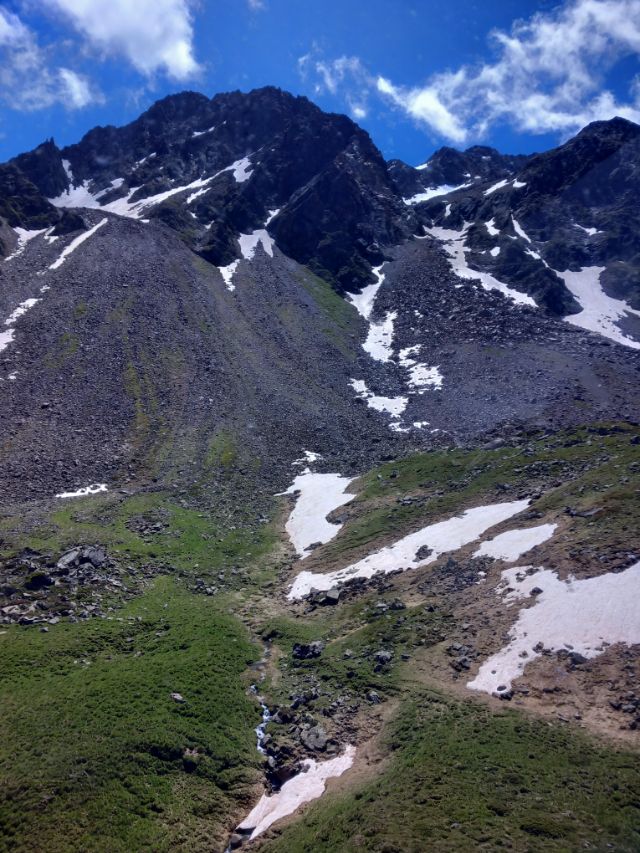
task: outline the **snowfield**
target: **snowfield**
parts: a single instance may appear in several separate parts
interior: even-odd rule
[[[576,272],[568,270],[556,273],[564,280],[567,287],[576,298],[583,309],[580,313],[566,316],[566,321],[587,330],[596,332],[630,348],[640,349],[640,343],[625,335],[618,325],[618,321],[630,314],[640,318],[640,311],[634,309],[625,302],[609,296],[605,293],[600,283],[600,277],[605,268],[595,266],[584,268]]]
[[[316,543],[326,543],[336,536],[343,525],[327,521],[327,517],[332,511],[354,499],[355,495],[345,491],[354,480],[331,473],[314,473],[308,468],[296,476],[292,484],[284,494],[289,495],[297,495],[295,506],[286,523],[285,528],[298,555],[303,560],[312,552],[310,546]]]
[[[547,524],[534,527],[511,530],[501,534],[490,540],[485,541],[472,556],[477,557],[487,556],[507,562],[515,561],[532,549],[550,539],[557,528],[557,524]]]
[[[303,598],[313,590],[328,590],[337,585],[356,578],[370,578],[377,574],[416,568],[434,563],[440,555],[460,548],[474,541],[487,530],[526,509],[530,500],[521,500],[514,502],[495,504],[468,509],[460,515],[428,526],[401,539],[392,545],[386,547],[345,568],[326,574],[315,574],[306,570],[298,574],[288,594],[289,601]],[[421,549],[428,549],[427,555],[417,556]]]
[[[449,262],[453,271],[458,277],[468,280],[480,280],[482,287],[487,290],[499,290],[516,304],[537,306],[533,298],[510,287],[488,273],[471,269],[468,265],[466,259],[467,248],[465,239],[470,223],[466,223],[461,231],[457,231],[440,227],[425,228],[426,232],[442,242],[445,251],[449,257]]]
[[[530,607],[521,609],[517,619],[509,633],[509,643],[482,664],[476,677],[466,685],[470,688],[492,694],[509,690],[513,681],[522,675],[528,663],[539,657],[544,648],[553,651],[570,650],[589,659],[600,655],[607,646],[619,643],[630,645],[640,643],[640,621],[637,604],[640,597],[640,561],[623,572],[606,574],[585,580],[577,580],[571,576],[563,582],[554,571],[542,568],[516,567],[502,571],[502,582],[498,590],[511,603],[524,600],[533,601]]]

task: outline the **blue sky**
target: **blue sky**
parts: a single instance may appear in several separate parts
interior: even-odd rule
[[[246,90],[269,84],[308,96],[326,110],[347,112],[366,128],[387,158],[398,157],[415,164],[423,162],[435,148],[448,144],[462,148],[481,142],[512,153],[542,150],[560,142],[591,120],[620,114],[640,122],[640,0],[571,0],[563,3],[520,0],[458,0],[444,4],[439,0],[215,0],[0,0],[0,161],[31,148],[52,135],[61,146],[77,140],[95,124],[124,124],[165,94],[191,88],[210,95],[232,89]]]

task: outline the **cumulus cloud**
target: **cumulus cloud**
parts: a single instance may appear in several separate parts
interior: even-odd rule
[[[73,26],[86,38],[90,46],[109,56],[123,56],[138,70],[147,76],[161,70],[177,80],[184,80],[195,75],[200,69],[194,54],[193,27],[189,0],[43,0],[46,6],[55,11],[62,12]]]
[[[59,102],[72,109],[82,108],[102,98],[86,77],[64,67],[55,67],[47,51],[41,48],[33,32],[14,14],[0,7],[0,101],[14,109],[30,111],[41,109]]]
[[[348,102],[353,82],[367,88],[437,135],[459,144],[481,137],[495,124],[506,123],[520,131],[538,134],[551,132],[563,136],[576,131],[591,121],[619,115],[640,122],[640,81],[632,80],[625,95],[618,98],[607,84],[608,75],[619,61],[630,56],[640,56],[640,0],[570,0],[551,12],[537,14],[525,21],[516,21],[508,32],[495,30],[490,37],[494,59],[477,66],[466,65],[435,74],[420,86],[403,86],[381,75],[370,77],[356,58],[314,63],[319,85],[334,93],[343,89]]]

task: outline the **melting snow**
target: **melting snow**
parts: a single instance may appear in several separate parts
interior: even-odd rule
[[[513,562],[532,549],[548,540],[553,534],[557,528],[557,524],[547,524],[539,526],[508,531],[499,535],[492,539],[482,543],[480,547],[472,556],[477,557],[487,556],[509,562]]]
[[[532,592],[534,597],[532,606],[520,610],[517,620],[509,632],[510,643],[482,664],[476,677],[466,685],[470,688],[490,693],[501,692],[510,688],[512,681],[522,674],[527,664],[540,655],[543,648],[556,651],[568,648],[587,658],[594,658],[603,652],[606,646],[618,643],[630,645],[640,643],[640,622],[637,611],[637,604],[640,593],[640,561],[623,572],[606,574],[585,580],[578,580],[571,576],[563,582],[552,570],[517,567],[502,571],[502,590],[508,601],[532,600]]]
[[[263,795],[259,802],[239,826],[238,830],[253,830],[249,839],[254,839],[268,829],[274,822],[293,813],[304,804],[318,798],[324,793],[328,779],[339,777],[352,766],[356,752],[355,746],[347,746],[343,755],[321,763],[309,758],[303,764],[305,769],[284,784],[278,792],[269,796]]]
[[[83,207],[101,209],[127,217],[140,219],[146,209],[155,206],[177,194],[193,190],[197,190],[188,198],[188,204],[208,189],[211,183],[224,173],[231,171],[236,182],[241,183],[249,179],[252,173],[250,157],[243,157],[208,178],[199,178],[186,185],[175,187],[157,194],[132,202],[130,200],[140,187],[131,188],[126,196],[104,205],[100,205],[99,199],[107,190],[94,194],[90,192],[88,180],[78,187],[73,187],[73,177],[69,161],[62,161],[72,186],[55,199],[49,199],[52,204],[59,207]],[[113,186],[121,186],[122,178],[112,182]]]
[[[233,176],[237,183],[242,183],[248,180],[252,174],[250,157],[245,157],[233,163],[229,169],[233,170]]]
[[[604,233],[593,227],[586,227],[582,226],[577,223],[574,223],[574,226],[580,229],[586,233],[590,236],[595,236],[593,235],[600,233]]]
[[[389,361],[392,356],[392,346],[394,331],[394,324],[398,312],[388,312],[382,321],[378,323],[370,322],[367,337],[362,348],[375,360],[383,362]],[[386,276],[382,271],[383,264],[371,270],[376,278],[376,282],[363,288],[360,294],[348,294],[348,300],[365,320],[370,320],[371,315],[378,292]]]
[[[412,356],[416,355],[420,352],[421,346],[416,345],[401,350],[399,354],[399,363],[408,370],[409,374],[408,384],[413,388],[417,389],[419,394],[423,394],[428,388],[441,388],[443,383],[443,377],[437,366],[431,367],[416,361]]]
[[[216,130],[215,126],[214,126],[202,131],[194,131],[192,134],[192,138],[197,138],[212,132]]]
[[[34,306],[39,300],[34,298],[30,298],[20,303],[4,322],[5,326],[10,327],[14,326],[18,319]],[[5,331],[0,333],[0,353],[14,341],[14,328],[9,328]]]
[[[497,247],[493,247],[490,251],[491,257],[495,257],[499,256],[501,250],[499,246]]]
[[[273,257],[273,248],[275,244],[273,239],[265,229],[258,229],[249,234],[240,234],[238,240],[243,258],[248,260],[252,260],[255,254],[258,244],[262,244],[264,251],[271,257]]]
[[[348,300],[356,309],[359,314],[367,321],[372,313],[374,303],[378,292],[385,278],[385,274],[382,272],[383,264],[372,269],[372,273],[378,279],[375,283],[365,286],[359,294],[347,294]]]
[[[366,401],[368,406],[376,411],[385,412],[391,415],[395,418],[399,418],[404,411],[408,403],[408,397],[394,397],[394,398],[378,396],[374,395],[368,388],[366,384],[363,380],[350,379],[350,383],[357,395]]]
[[[461,278],[480,280],[483,288],[487,290],[493,289],[498,290],[517,304],[536,306],[535,301],[528,295],[511,288],[488,273],[471,269],[466,262],[466,251],[465,237],[470,223],[466,223],[461,232],[437,227],[424,229],[443,243],[443,247],[450,258],[450,263],[454,273]]]
[[[492,186],[485,191],[484,192],[484,196],[488,196],[498,190],[506,186],[510,182],[506,179],[503,179]]]
[[[235,290],[235,286],[232,282],[233,276],[239,264],[240,260],[236,260],[226,266],[222,267],[217,267],[222,276],[227,289],[231,292]]]
[[[394,324],[397,317],[397,312],[393,311],[387,313],[382,321],[378,323],[371,322],[369,326],[367,337],[363,345],[363,349],[376,361],[385,362],[389,361],[393,354],[392,350],[394,331]]]
[[[17,227],[13,229],[18,237],[18,241],[15,250],[5,258],[5,262],[10,260],[22,254],[28,242],[30,241],[39,235],[44,233],[50,229],[32,230],[24,229],[20,227]]]
[[[81,497],[101,493],[107,491],[107,484],[93,484],[86,487],[81,488],[74,492],[65,492],[54,495],[57,498],[64,498],[62,499]]]
[[[456,186],[444,185],[428,188],[412,197],[403,199],[404,203],[408,205],[414,205],[423,202],[432,198],[448,194],[471,186],[471,183],[466,183]]]
[[[290,539],[300,559],[306,558],[311,552],[310,546],[316,543],[326,543],[335,537],[343,524],[329,522],[326,517],[334,510],[352,500],[356,496],[345,491],[354,480],[335,474],[313,473],[308,468],[296,476],[292,484],[284,494],[294,494],[299,493],[294,507],[285,526]]]
[[[104,218],[99,223],[77,237],[65,248],[57,260],[48,267],[52,270],[57,269],[66,261],[68,256],[74,252],[77,248],[94,234],[101,227],[108,223],[108,218]]]
[[[635,349],[640,349],[640,343],[625,335],[616,323],[627,315],[640,316],[640,311],[633,309],[625,302],[609,296],[604,292],[600,283],[600,276],[605,268],[593,266],[574,272],[569,270],[557,273],[564,281],[569,290],[577,299],[583,309],[580,313],[566,316],[565,320],[572,324],[605,336],[619,343]]]
[[[312,589],[328,590],[337,584],[356,578],[370,578],[377,574],[416,568],[434,563],[441,554],[456,550],[474,541],[487,530],[524,510],[529,504],[528,499],[514,502],[496,504],[469,509],[460,515],[428,526],[403,538],[392,545],[386,547],[345,568],[326,574],[316,574],[306,571],[299,573],[288,594],[288,600],[304,598]],[[422,548],[430,549],[429,553],[420,559],[417,555]]]
[[[495,227],[495,218],[493,218],[486,222],[485,225],[489,234],[492,236],[497,236],[500,234],[500,230]]]
[[[526,233],[522,228],[516,219],[512,215],[512,221],[514,229],[519,236],[523,238],[526,242],[531,243],[532,241]]]
[[[306,450],[303,450],[303,457],[294,461],[292,465],[296,466],[303,465],[312,464],[321,459],[323,457],[318,453]]]
[[[516,189],[522,188],[526,186],[527,184],[526,182],[522,182],[514,179],[513,183],[513,187]]]

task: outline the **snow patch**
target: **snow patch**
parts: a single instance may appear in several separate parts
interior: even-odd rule
[[[490,251],[491,257],[496,257],[500,255],[501,249],[498,245],[497,247],[493,247]]]
[[[285,528],[300,559],[305,559],[313,550],[309,547],[316,543],[326,543],[335,537],[343,524],[328,522],[327,517],[332,511],[354,499],[355,495],[345,491],[354,480],[337,474],[314,473],[308,468],[296,476],[292,484],[284,494],[289,495],[297,495],[296,503],[286,523]]]
[[[536,306],[535,301],[528,295],[511,288],[488,273],[471,269],[467,264],[466,257],[467,248],[465,239],[470,223],[466,223],[460,232],[439,227],[425,228],[428,233],[442,242],[444,250],[448,254],[453,272],[460,278],[480,280],[482,287],[487,290],[498,290],[517,304],[524,305]]]
[[[524,230],[520,225],[516,219],[512,215],[512,221],[514,229],[518,235],[524,239],[527,243],[531,243],[531,240]]]
[[[408,397],[386,397],[374,395],[368,388],[366,384],[363,380],[350,379],[350,383],[353,389],[360,398],[366,401],[368,406],[376,411],[385,412],[395,418],[399,418],[404,411],[408,403]]]
[[[235,273],[240,262],[238,259],[226,266],[222,267],[217,267],[222,276],[227,289],[231,292],[235,291],[235,286],[232,282],[234,274]]]
[[[372,269],[372,274],[378,279],[375,283],[365,286],[359,294],[347,294],[347,299],[355,308],[360,315],[367,321],[370,317],[377,294],[385,278],[385,274],[382,272],[384,264]]]
[[[13,252],[4,259],[5,262],[19,256],[23,253],[26,246],[30,241],[39,235],[47,232],[50,229],[29,230],[18,227],[13,229],[17,235],[18,239],[17,245]]]
[[[484,223],[490,236],[497,236],[500,234],[500,230],[495,227],[495,217],[490,220]]]
[[[397,317],[397,312],[393,311],[387,313],[382,321],[378,323],[371,322],[363,348],[374,360],[382,362],[388,362],[392,357],[393,351],[394,324]]]
[[[216,128],[217,127],[213,126],[209,128],[202,131],[194,131],[192,134],[192,138],[197,138],[215,131]]]
[[[478,549],[472,556],[477,557],[487,556],[507,562],[513,562],[532,549],[550,539],[557,528],[557,524],[546,524],[535,527],[511,530],[501,534],[488,541],[482,543]]]
[[[484,196],[488,196],[492,194],[496,191],[506,186],[510,182],[506,179],[503,179],[490,187],[484,192]]]
[[[273,257],[273,249],[275,242],[265,229],[258,229],[249,234],[240,234],[238,240],[243,258],[247,260],[252,260],[258,245],[261,243],[264,250],[270,257]]]
[[[70,498],[83,497],[100,493],[107,492],[107,484],[93,484],[86,487],[81,488],[73,492],[65,492],[54,495],[57,498],[66,499]]]
[[[264,832],[276,821],[295,812],[304,804],[318,798],[324,793],[327,780],[340,776],[352,766],[357,749],[349,744],[342,755],[324,762],[317,762],[311,758],[303,762],[304,770],[283,784],[280,790],[271,796],[263,795],[259,802],[237,828],[245,833],[252,829],[250,839],[254,839]]]
[[[251,169],[251,162],[250,157],[245,157],[234,162],[228,169],[233,171],[233,177],[237,183],[242,183],[248,180],[251,176],[253,172]]]
[[[624,334],[617,324],[619,320],[624,319],[626,315],[640,316],[640,311],[632,308],[625,301],[616,299],[607,295],[600,284],[600,277],[605,268],[593,266],[574,272],[569,270],[557,273],[564,281],[565,285],[576,298],[583,309],[580,313],[566,316],[564,320],[579,327],[596,332],[619,343],[634,349],[640,349],[640,342],[636,341]]]
[[[58,269],[77,248],[94,234],[103,226],[108,223],[108,218],[104,218],[99,223],[77,237],[65,248],[57,260],[48,267],[52,270]]]
[[[438,366],[430,367],[425,364],[416,361],[413,356],[419,354],[421,348],[420,344],[402,349],[399,354],[399,363],[408,370],[409,374],[408,384],[420,394],[431,388],[441,388],[443,383],[443,378]]]
[[[637,612],[637,602],[640,595],[640,561],[623,572],[606,574],[583,580],[571,576],[563,582],[554,571],[542,568],[516,567],[502,571],[502,584],[498,589],[508,601],[533,600],[533,605],[520,610],[517,620],[509,632],[509,644],[482,664],[476,677],[467,684],[469,688],[490,693],[507,691],[515,679],[521,676],[527,664],[539,657],[544,648],[555,652],[567,648],[589,659],[599,656],[608,645],[619,643],[631,645],[640,643],[640,623]]]
[[[395,544],[388,546],[345,568],[326,574],[316,574],[306,571],[298,574],[288,594],[288,600],[304,598],[312,589],[325,590],[355,578],[370,578],[378,574],[417,568],[435,562],[442,554],[456,550],[474,541],[487,530],[519,513],[529,506],[529,499],[514,502],[494,504],[466,510],[460,515],[428,526],[399,540]],[[430,549],[427,556],[417,557],[422,548]]]
[[[575,228],[576,227],[585,232],[587,235],[592,236],[603,232],[594,227],[586,227],[582,226],[577,223],[573,223]]]
[[[14,326],[18,319],[40,301],[35,298],[29,298],[18,305],[4,322],[5,326],[10,327],[5,331],[0,333],[0,353],[13,342],[15,331],[12,327]]]
[[[425,189],[424,191],[409,198],[404,198],[403,200],[406,205],[414,205],[428,200],[432,198],[448,194],[471,186],[471,183],[466,183],[457,186],[447,185],[442,185]]]

